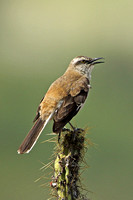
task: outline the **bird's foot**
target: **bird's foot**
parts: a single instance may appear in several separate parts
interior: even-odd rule
[[[75,128],[75,131],[79,132],[80,130],[81,132],[85,130],[80,128]]]
[[[69,124],[73,130],[75,132],[79,131],[83,131],[83,129],[74,127],[69,121]]]
[[[70,129],[68,129],[64,127],[63,126],[62,132],[70,131]]]

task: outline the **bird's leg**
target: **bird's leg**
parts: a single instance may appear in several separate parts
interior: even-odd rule
[[[75,141],[77,128],[75,128],[69,121],[69,124],[73,130],[72,139],[73,143]]]
[[[61,134],[61,130],[58,135],[58,142],[59,144]]]
[[[83,131],[84,130],[80,128],[76,128],[69,122],[68,122],[70,126],[71,126],[74,131],[81,131],[79,130]]]
[[[69,122],[68,122],[72,129],[75,131],[76,128]]]

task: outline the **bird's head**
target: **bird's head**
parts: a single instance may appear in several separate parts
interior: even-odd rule
[[[90,80],[91,76],[92,69],[93,69],[95,64],[104,63],[103,61],[98,61],[104,58],[103,57],[95,58],[90,58],[86,56],[78,56],[76,57],[71,61],[70,66],[72,68],[87,76]]]

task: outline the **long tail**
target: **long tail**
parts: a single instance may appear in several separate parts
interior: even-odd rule
[[[17,152],[20,154],[27,153],[29,153],[35,144],[40,135],[46,124],[45,122],[47,122],[39,118],[35,123],[31,129],[28,134],[25,138],[21,145],[20,146]]]

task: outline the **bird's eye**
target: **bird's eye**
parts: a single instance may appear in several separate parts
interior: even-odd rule
[[[82,63],[86,63],[86,61],[84,60],[82,60]]]

